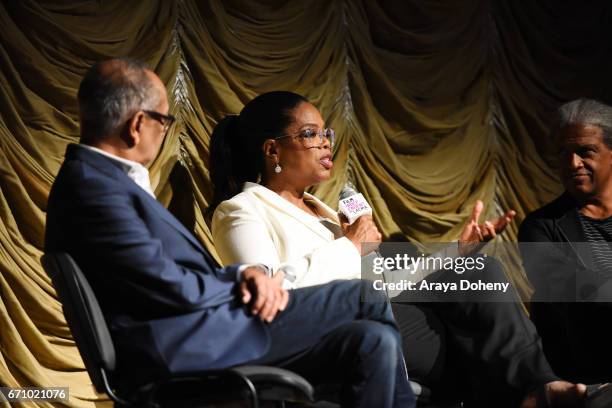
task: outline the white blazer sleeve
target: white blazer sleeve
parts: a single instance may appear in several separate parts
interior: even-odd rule
[[[240,263],[258,264],[264,264],[274,270],[280,265],[279,253],[265,224],[260,215],[247,206],[242,206],[230,201],[223,201],[214,212],[211,229],[215,247],[224,265]]]
[[[295,258],[284,263],[281,266],[289,265],[297,269],[295,287],[303,287],[321,284],[338,279],[359,279],[361,276],[361,261],[360,254],[355,246],[348,238],[343,237],[334,240],[319,247],[299,258]]]
[[[243,263],[261,263],[267,265],[274,271],[289,265],[296,278],[288,287],[293,288],[322,284],[337,279],[352,279],[359,278],[361,274],[361,260],[359,252],[349,239],[343,238],[318,243],[303,252],[299,248],[306,247],[317,240],[321,240],[320,236],[299,234],[292,234],[292,226],[280,223],[271,212],[263,214],[246,202],[237,202],[230,200],[220,204],[213,217],[212,230],[215,246],[224,264]]]

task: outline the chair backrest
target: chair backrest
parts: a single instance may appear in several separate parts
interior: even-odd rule
[[[98,392],[107,392],[108,388],[107,379],[115,368],[116,360],[115,351],[109,331],[98,302],[89,283],[80,269],[71,256],[65,253],[49,253],[40,258],[44,268],[51,278],[63,307],[64,314],[92,382]]]

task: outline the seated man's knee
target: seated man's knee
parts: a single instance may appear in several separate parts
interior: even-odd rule
[[[385,358],[392,362],[396,361],[398,357],[397,352],[400,346],[400,341],[399,336],[393,327],[382,323],[369,321],[364,321],[355,327],[354,335],[359,339],[359,348],[360,354],[364,357]]]
[[[369,280],[360,280],[361,284],[360,286],[361,298],[362,301],[368,303],[387,303],[388,299],[386,292],[383,290],[376,289],[374,283]]]

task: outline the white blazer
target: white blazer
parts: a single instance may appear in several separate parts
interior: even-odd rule
[[[216,249],[224,265],[236,263],[259,263],[267,265],[274,271],[289,264],[295,274],[295,281],[288,287],[301,287],[321,284],[337,279],[355,279],[361,277],[361,256],[354,244],[347,238],[341,236],[342,232],[340,228],[337,213],[317,198],[305,192],[305,199],[311,201],[316,207],[319,214],[325,217],[336,234],[322,224],[321,220],[297,207],[274,192],[261,185],[247,182],[241,193],[232,198],[221,203],[215,211],[212,223],[212,233]]]

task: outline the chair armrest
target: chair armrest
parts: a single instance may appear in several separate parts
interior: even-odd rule
[[[186,373],[161,380],[143,386],[139,389],[133,402],[139,401],[138,405],[154,404],[160,407],[189,407],[199,402],[218,403],[236,400],[237,392],[240,392],[243,400],[251,400],[251,406],[255,406],[257,400],[300,402],[312,402],[314,398],[313,387],[302,377],[290,371],[274,367],[264,366],[239,366],[221,370],[214,370]]]
[[[314,402],[314,390],[312,386],[306,379],[295,373],[281,368],[266,366],[250,365],[252,366],[240,366],[229,369],[249,379],[254,385],[257,390],[258,396],[261,400],[286,401],[299,402]]]

